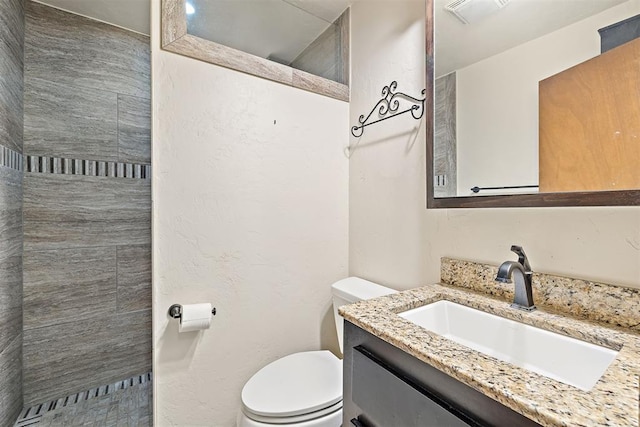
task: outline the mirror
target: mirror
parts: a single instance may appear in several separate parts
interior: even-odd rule
[[[640,39],[632,40],[640,35],[640,3],[636,0],[571,0],[551,2],[546,0],[428,0],[427,14],[428,78],[435,96],[433,126],[428,133],[428,207],[622,205],[640,204],[640,126],[640,101]]]
[[[180,54],[345,101],[349,100],[349,0],[162,0],[162,49]]]

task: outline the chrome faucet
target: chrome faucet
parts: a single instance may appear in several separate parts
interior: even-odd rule
[[[512,245],[510,250],[518,255],[518,261],[506,261],[500,265],[495,281],[505,283],[511,283],[511,276],[515,284],[514,300],[510,307],[527,311],[532,311],[536,309],[533,301],[532,288],[532,277],[533,273],[524,250],[520,246]]]

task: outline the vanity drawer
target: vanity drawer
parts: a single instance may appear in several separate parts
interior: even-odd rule
[[[344,354],[343,427],[354,427],[353,419],[363,427],[439,427],[458,426],[505,427],[540,427],[540,425],[430,365],[345,320]]]
[[[400,427],[462,427],[479,425],[424,388],[419,386],[395,371],[363,347],[355,347],[353,355],[353,401],[362,411],[355,421],[351,421],[352,425],[366,427],[388,427],[393,426]]]

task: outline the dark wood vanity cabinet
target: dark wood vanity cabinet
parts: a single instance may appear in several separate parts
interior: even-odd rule
[[[343,427],[440,427],[485,426],[526,427],[540,425],[490,398],[354,325],[345,321]]]

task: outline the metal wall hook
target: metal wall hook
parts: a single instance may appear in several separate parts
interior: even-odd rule
[[[168,315],[172,318],[176,319],[180,319],[182,315],[182,305],[178,304],[175,304],[171,305],[168,311]],[[213,307],[211,313],[214,317],[216,315],[217,311],[215,307]]]
[[[362,136],[365,127],[391,118],[403,114],[410,112],[414,119],[419,120],[424,116],[426,96],[426,88],[421,91],[423,98],[419,99],[400,92],[396,92],[397,86],[397,82],[393,81],[388,86],[384,86],[382,90],[382,98],[376,104],[367,116],[361,115],[358,120],[360,125],[351,127],[351,132],[354,137],[358,137]],[[398,98],[408,101],[414,104],[410,107],[402,111],[398,112],[400,106],[400,102]],[[378,111],[378,119],[368,122],[376,110]]]

